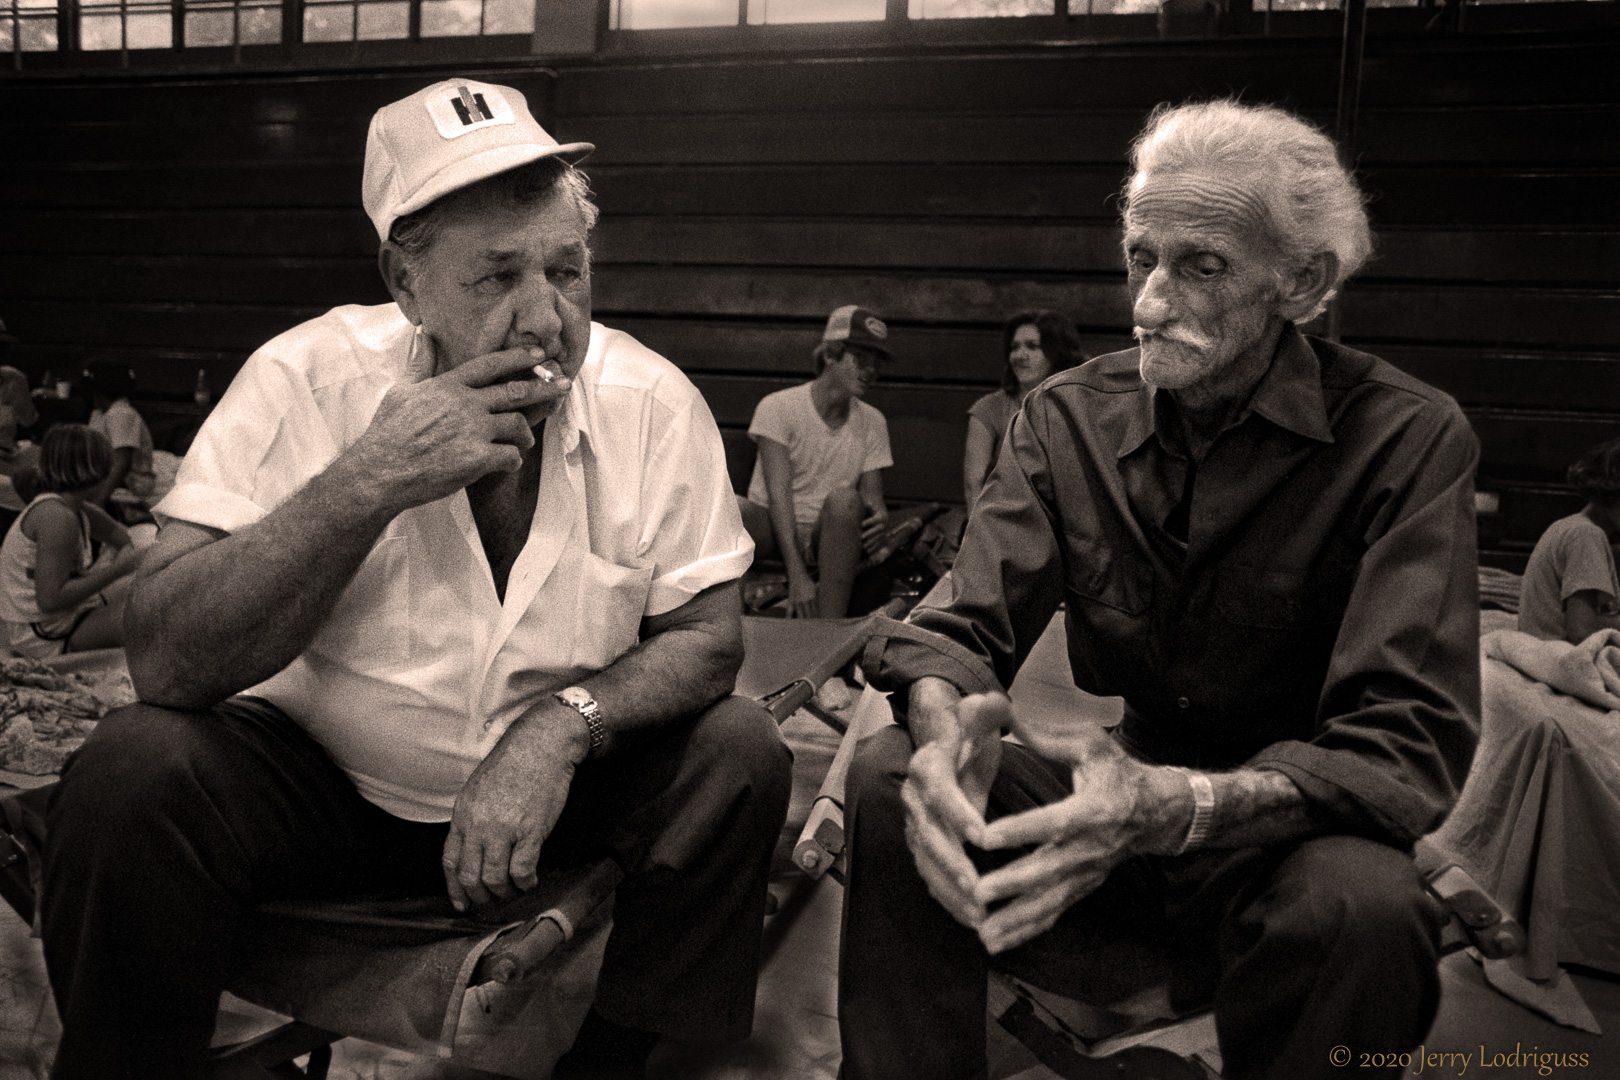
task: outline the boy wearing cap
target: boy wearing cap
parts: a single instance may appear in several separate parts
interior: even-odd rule
[[[559,145],[530,117],[522,94],[507,87],[451,79],[381,109],[368,134],[363,201],[382,241],[379,264],[395,303],[340,307],[271,341],[250,358],[197,437],[172,491],[153,511],[164,527],[129,598],[129,668],[143,703],[110,715],[73,759],[49,805],[42,906],[46,957],[63,1024],[56,1078],[202,1077],[217,998],[235,970],[253,907],[268,900],[391,893],[438,895],[463,912],[535,887],[537,868],[614,858],[625,871],[592,1011],[556,1076],[637,1076],[658,1038],[728,1040],[748,1035],[769,859],[786,809],[790,762],[768,713],[730,694],[742,654],[737,581],[752,556],[731,492],[718,431],[699,394],[674,366],[623,334],[592,323],[588,233],[596,212],[576,162],[590,144]]]
[[[756,408],[749,430],[759,449],[746,500],[740,500],[745,525],[761,555],[782,558],[789,581],[788,617],[841,618],[846,614],[856,571],[864,550],[880,538],[888,522],[880,471],[893,463],[883,413],[862,400],[877,377],[878,362],[889,359],[886,324],[869,311],[851,304],[833,311],[814,355],[818,374],[811,382],[765,396]],[[819,583],[811,573],[819,568]]]

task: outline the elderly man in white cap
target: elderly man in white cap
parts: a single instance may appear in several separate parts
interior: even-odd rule
[[[961,1080],[984,1075],[986,968],[990,965],[1104,1005],[1167,981],[1174,1006],[1212,1003],[1228,1080],[1337,1076],[1350,1056],[1382,1048],[1381,1076],[1401,1071],[1391,1060],[1423,1039],[1438,1003],[1437,920],[1408,852],[1453,806],[1477,741],[1480,701],[1473,476],[1479,446],[1456,402],[1375,357],[1298,332],[1371,251],[1364,202],[1326,135],[1281,109],[1221,101],[1158,110],[1134,146],[1122,240],[1139,346],[1051,377],[1027,398],[969,523],[953,573],[953,602],[881,633],[866,674],[895,695],[904,722],[864,741],[849,775],[850,865],[839,981],[844,1076],[852,1080]],[[1069,664],[1081,689],[1125,698],[1124,721],[1110,734],[1081,718],[1015,712],[1003,692],[1063,601]]]
[[[43,895],[45,951],[64,1029],[54,1075],[62,1080],[202,1076],[218,995],[230,978],[251,907],[270,898],[435,891],[465,911],[535,886],[537,867],[613,856],[625,870],[594,1009],[557,1075],[636,1075],[658,1037],[724,1041],[749,1032],[768,862],[786,809],[790,759],[765,711],[730,694],[741,657],[738,579],[753,553],[730,491],[719,433],[699,394],[674,366],[624,334],[592,323],[588,234],[596,212],[576,163],[592,146],[556,143],[530,116],[523,95],[508,88],[452,79],[382,108],[371,121],[363,199],[381,241],[379,264],[394,303],[339,307],[270,341],[250,358],[201,431],[158,515],[163,527],[129,601],[129,666],[143,703],[108,717],[68,766],[51,802]]]

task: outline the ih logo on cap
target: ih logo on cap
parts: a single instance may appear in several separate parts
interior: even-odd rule
[[[485,86],[476,91],[466,84],[457,84],[430,98],[426,105],[441,136],[449,140],[486,127],[515,122],[511,109],[497,88]]]

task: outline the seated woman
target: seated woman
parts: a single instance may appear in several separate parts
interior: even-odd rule
[[[107,476],[113,454],[105,438],[80,424],[64,424],[51,428],[42,442],[37,473],[38,491],[0,544],[0,620],[5,621],[10,648],[21,655],[42,659],[68,652],[122,645],[123,588],[109,589],[137,569],[139,557],[125,528],[87,500]],[[93,539],[111,550],[97,560],[92,555]]]
[[[979,398],[970,408],[963,464],[964,504],[970,514],[995,462],[1003,437],[1025,396],[1053,373],[1079,365],[1088,359],[1081,348],[1078,332],[1070,319],[1054,310],[1036,310],[1017,313],[1003,325],[1003,346],[1006,359],[1001,389]]]
[[[1587,503],[1579,513],[1557,520],[1543,533],[1528,561],[1521,589],[1518,628],[1541,638],[1579,643],[1599,630],[1620,627],[1620,591],[1612,545],[1620,538],[1620,438],[1598,446],[1569,469],[1570,480]]]
[[[100,505],[107,506],[106,497],[119,488],[139,499],[153,494],[155,478],[153,467],[153,440],[148,426],[129,400],[135,385],[134,373],[125,364],[108,360],[95,360],[88,365],[86,386],[92,410],[87,426],[108,439],[113,451],[112,468],[102,485]]]

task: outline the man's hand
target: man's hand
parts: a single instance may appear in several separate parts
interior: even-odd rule
[[[1034,851],[982,877],[972,898],[980,906],[1009,901],[979,925],[980,939],[992,954],[1019,946],[1051,928],[1062,913],[1101,884],[1116,865],[1137,852],[1147,831],[1166,817],[1167,808],[1155,804],[1164,788],[1151,782],[1158,770],[1134,760],[1100,728],[1088,723],[1044,724],[1014,717],[1011,728],[1023,743],[1040,756],[1073,765],[1074,794],[1059,802],[997,820],[984,829],[982,847],[993,850],[1038,845]],[[1185,789],[1185,783],[1169,786],[1171,791]]]
[[[423,369],[412,372],[419,380],[395,385],[385,394],[369,426],[348,452],[362,482],[372,486],[381,504],[396,512],[450,495],[492,471],[515,471],[534,442],[534,435],[521,410],[565,396],[572,382],[548,361],[549,382],[535,375],[536,357],[524,348],[511,348],[479,357],[431,378],[431,349]]]
[[[819,616],[818,586],[806,569],[796,573],[790,570],[788,574],[789,584],[789,593],[787,599],[787,617],[792,618],[814,618]]]
[[[537,866],[542,844],[555,825],[567,799],[576,766],[589,750],[588,732],[578,712],[549,699],[516,721],[472,774],[456,798],[442,860],[448,894],[458,912],[534,888],[537,883]]]
[[[961,923],[978,929],[986,917],[985,905],[977,898],[978,871],[966,853],[965,844],[982,845],[985,828],[984,814],[990,787],[1000,763],[1002,727],[1010,720],[1010,702],[1002,695],[975,695],[937,709],[928,726],[932,735],[913,756],[901,791],[906,810],[906,837],[919,871],[934,898]],[[913,687],[913,731],[918,732],[915,713],[922,694]]]

